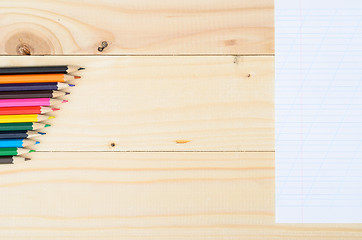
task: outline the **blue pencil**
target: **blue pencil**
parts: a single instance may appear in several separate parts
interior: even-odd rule
[[[32,145],[39,144],[39,143],[40,142],[31,140],[25,139],[0,139],[0,148],[10,148],[12,147],[16,148],[20,148],[30,146]]]

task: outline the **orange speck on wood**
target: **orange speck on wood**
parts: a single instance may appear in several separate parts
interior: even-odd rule
[[[192,140],[176,140],[176,144],[177,143],[181,144],[190,142]]]

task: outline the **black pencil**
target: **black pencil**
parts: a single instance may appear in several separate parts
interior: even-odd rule
[[[27,158],[15,156],[0,156],[0,164],[14,164],[19,163],[30,160],[30,158]]]
[[[46,83],[28,83],[8,84],[2,84],[0,88],[0,92],[7,91],[27,91],[46,90],[58,90],[70,87],[74,87],[76,85],[58,82],[48,82]]]
[[[46,133],[33,131],[4,131],[0,132],[0,139],[24,139],[28,138],[37,137],[43,135],[47,134]]]
[[[59,97],[70,94],[65,92],[59,91],[46,90],[42,90],[40,91],[16,91],[4,92],[0,92],[0,99],[13,99],[32,98],[54,98]]]
[[[81,70],[85,69],[83,68],[72,66],[60,65],[62,66],[43,66],[23,67],[8,67],[0,68],[0,75],[19,74],[39,74],[46,73],[44,74],[55,73],[65,73],[63,74],[75,72]]]

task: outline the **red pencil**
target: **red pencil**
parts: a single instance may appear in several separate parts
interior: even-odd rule
[[[41,114],[48,113],[48,112],[60,110],[61,109],[55,108],[46,107],[38,106],[29,106],[27,107],[0,107],[0,115],[15,115],[34,114]]]

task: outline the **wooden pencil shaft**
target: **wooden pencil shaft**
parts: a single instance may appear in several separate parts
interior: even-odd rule
[[[21,74],[34,74],[55,73],[70,73],[79,70],[79,68],[77,67],[64,65],[61,65],[57,66],[43,66],[23,67],[8,67],[0,68],[0,75]]]
[[[0,148],[5,148],[14,147],[21,148],[33,145],[40,143],[39,142],[27,139],[0,139]]]
[[[26,158],[17,156],[0,156],[0,164],[14,164],[30,160],[30,158]]]
[[[31,83],[50,82],[63,82],[74,79],[76,78],[73,76],[68,75],[64,74],[22,74],[20,75],[0,75],[0,84],[4,84],[23,83]]]
[[[0,115],[0,123],[17,123],[22,122],[35,122],[42,121],[55,117],[45,116],[47,115],[31,114],[26,114],[24,115]]]
[[[51,125],[49,125],[40,123],[26,122],[21,122],[17,123],[0,123],[0,131],[10,131],[29,130],[35,130],[40,129],[46,127]]]
[[[0,148],[0,156],[13,156],[18,155],[18,151],[17,153],[18,148]]]
[[[44,83],[27,83],[7,84],[1,84],[0,87],[0,92],[7,91],[27,91],[46,90],[58,90],[69,87],[69,84],[54,82],[46,82]]]
[[[1,156],[0,159],[0,164],[12,164],[13,162],[13,156]]]
[[[30,134],[36,135],[36,132],[30,132],[26,131],[22,130],[24,131],[6,131],[0,132],[0,139],[23,139],[28,138]]]
[[[23,154],[30,152],[31,152],[31,150],[22,148],[11,147],[9,148],[0,148],[0,156],[15,156]]]
[[[66,100],[62,100],[49,98],[24,98],[22,99],[0,99],[0,107],[16,107],[35,106],[49,106],[57,104],[60,104],[64,102],[68,102]]]
[[[38,106],[29,106],[25,107],[0,107],[0,115],[15,115],[34,114],[42,114],[50,112],[52,112],[54,108]]]
[[[58,97],[66,94],[64,92],[49,90],[41,90],[39,91],[16,91],[4,92],[0,92],[0,99],[14,99],[33,98],[49,98]]]

